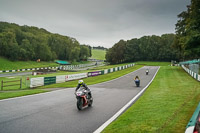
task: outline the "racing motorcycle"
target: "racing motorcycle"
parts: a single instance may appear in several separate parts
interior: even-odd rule
[[[149,72],[149,71],[147,68],[146,73],[147,76]]]
[[[92,106],[93,100],[91,93],[92,92],[87,90],[83,87],[80,87],[75,93],[77,100],[77,108],[78,110],[82,110],[83,108]]]
[[[140,85],[140,80],[136,79],[138,80],[135,80],[135,83],[138,88]]]

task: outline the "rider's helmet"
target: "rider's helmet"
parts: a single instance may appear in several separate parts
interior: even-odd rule
[[[78,84],[83,84],[83,80],[80,80],[79,79]]]

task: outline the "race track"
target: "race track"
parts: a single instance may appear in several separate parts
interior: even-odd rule
[[[144,88],[151,80],[159,67],[147,66],[136,71],[124,76],[114,80],[94,85],[89,86],[92,92],[94,100],[93,106],[91,108],[87,108],[79,112],[76,107],[76,99],[74,93],[75,88],[70,88],[39,94],[17,98],[5,100],[0,100],[0,133],[91,133],[93,132],[117,112]],[[141,78],[141,86],[137,88],[133,82],[133,78],[137,75]],[[146,68],[149,68],[150,72],[149,75],[145,75]]]

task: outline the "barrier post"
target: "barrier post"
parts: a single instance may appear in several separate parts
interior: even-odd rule
[[[1,90],[3,90],[3,79],[1,82]]]
[[[22,87],[22,77],[20,80],[20,90]]]

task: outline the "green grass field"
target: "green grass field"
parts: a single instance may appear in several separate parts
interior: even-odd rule
[[[199,82],[194,79],[187,74],[182,68],[178,67],[165,66],[161,66],[161,67],[156,77],[150,86],[140,98],[124,113],[112,123],[102,132],[105,133],[150,133],[156,133],[154,132],[163,133],[184,133],[186,126],[190,119],[199,102],[200,96],[200,86]]]
[[[103,50],[92,49],[92,58],[91,56],[92,59],[105,60],[105,56],[106,52],[107,51]]]
[[[30,61],[9,61],[8,59],[1,57],[0,58],[0,70],[12,70],[23,69],[30,68],[45,67],[51,67],[49,66],[54,67],[59,65],[53,62],[46,62],[40,61],[42,62]]]
[[[3,57],[0,57],[0,70],[12,70],[23,69],[30,68],[47,67],[52,67],[59,66],[59,65],[52,61],[53,62],[46,62],[40,61],[42,62],[30,61],[11,61]],[[105,50],[94,50],[96,49],[92,50],[92,57],[90,57],[94,59],[105,60],[105,56],[106,52]],[[72,65],[85,64],[89,63],[91,62],[85,61],[81,62],[72,62]]]
[[[169,62],[158,62],[144,61],[139,61],[134,63],[140,65],[153,66],[169,66],[172,64]]]

